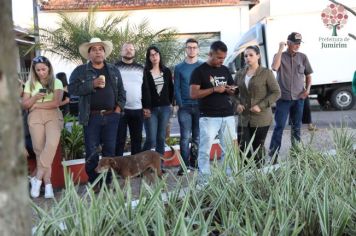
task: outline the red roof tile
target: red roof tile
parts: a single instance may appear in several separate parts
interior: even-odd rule
[[[43,11],[76,11],[85,10],[93,6],[98,6],[98,9],[103,10],[117,10],[140,9],[145,9],[149,8],[153,9],[158,8],[182,8],[187,7],[210,6],[220,6],[237,5],[241,2],[246,2],[255,3],[259,1],[255,0],[191,0],[105,0],[42,0],[41,9]]]

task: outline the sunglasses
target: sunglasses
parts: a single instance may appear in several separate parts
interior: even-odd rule
[[[46,57],[42,56],[38,56],[34,58],[33,58],[32,62],[35,64],[40,63],[48,63],[49,61]]]

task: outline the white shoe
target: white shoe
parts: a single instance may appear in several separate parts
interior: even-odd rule
[[[45,187],[45,193],[44,197],[47,198],[54,198],[54,196],[52,184],[46,184]]]
[[[39,197],[40,193],[40,189],[42,182],[43,181],[39,180],[35,177],[32,177],[34,178],[31,178],[30,183],[31,181],[31,189],[30,194],[32,198],[36,198]]]

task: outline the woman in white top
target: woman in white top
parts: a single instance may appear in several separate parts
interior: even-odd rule
[[[247,67],[237,72],[235,79],[235,84],[239,87],[239,92],[236,96],[237,103],[237,107],[236,111],[240,114],[238,125],[238,138],[241,150],[245,150],[249,143],[252,142],[252,147],[253,151],[259,150],[254,159],[258,165],[265,153],[264,149],[264,145],[268,130],[273,118],[271,107],[280,96],[280,88],[271,70],[260,66],[260,51],[258,45],[255,46],[248,46],[244,53],[246,65]],[[252,152],[248,152],[250,157]]]
[[[24,108],[29,110],[28,120],[29,128],[37,163],[36,175],[31,180],[31,196],[34,198],[38,197],[40,193],[40,188],[43,180],[45,186],[45,198],[53,198],[53,190],[51,182],[52,163],[60,140],[61,130],[63,127],[63,117],[61,112],[58,108],[61,102],[63,94],[63,86],[61,81],[54,78],[53,68],[49,60],[43,56],[39,56],[33,59],[30,72],[29,79],[26,83],[25,86],[22,104]]]

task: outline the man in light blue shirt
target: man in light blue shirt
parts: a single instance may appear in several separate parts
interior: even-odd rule
[[[189,171],[196,168],[197,164],[196,161],[199,143],[199,112],[198,101],[190,98],[190,78],[193,70],[203,63],[198,60],[199,49],[198,40],[191,38],[186,41],[185,46],[186,56],[185,60],[176,66],[174,72],[174,89],[176,101],[179,108],[178,113],[178,119],[180,127],[180,149],[182,158]],[[182,176],[183,172],[183,168],[181,167],[177,174]],[[191,136],[191,148],[192,152],[190,156],[189,148],[190,138]]]

